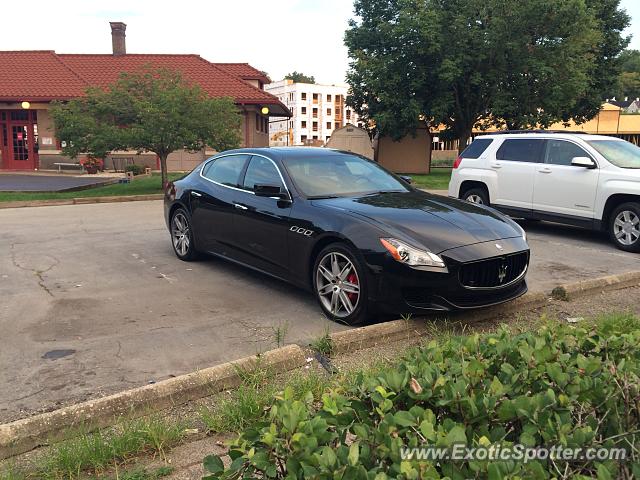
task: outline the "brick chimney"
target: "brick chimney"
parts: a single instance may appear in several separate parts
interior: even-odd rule
[[[114,56],[125,55],[126,53],[126,24],[122,22],[110,22],[112,37],[112,48]]]

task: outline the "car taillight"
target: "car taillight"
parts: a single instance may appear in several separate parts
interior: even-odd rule
[[[453,169],[457,169],[462,161],[462,157],[460,156],[458,156],[454,162],[453,167]]]

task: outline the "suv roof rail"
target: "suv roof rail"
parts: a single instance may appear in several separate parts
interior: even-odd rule
[[[586,134],[585,132],[579,131],[557,130],[548,130],[538,129],[536,130],[501,130],[493,132],[483,132],[478,134],[477,136],[488,135],[514,134],[530,133],[547,134],[551,133],[554,134]]]

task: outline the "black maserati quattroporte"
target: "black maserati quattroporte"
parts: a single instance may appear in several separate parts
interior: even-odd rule
[[[427,193],[412,187],[406,179],[393,175],[374,162],[351,153],[322,148],[288,147],[243,149],[224,152],[205,161],[184,178],[168,186],[165,202],[165,214],[175,252],[181,260],[193,260],[201,253],[217,255],[311,290],[328,316],[344,323],[357,323],[378,313],[395,314],[466,309],[496,304],[516,298],[527,291],[525,277],[529,261],[529,249],[523,229],[509,218],[489,208]]]

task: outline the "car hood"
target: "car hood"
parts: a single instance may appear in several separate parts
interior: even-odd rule
[[[436,253],[466,245],[507,238],[520,237],[522,233],[516,224],[505,216],[491,209],[451,198],[431,194],[417,190],[405,192],[397,192],[379,193],[355,197],[314,200],[315,205],[346,211],[367,219],[393,236],[401,236],[415,245],[425,247]]]

